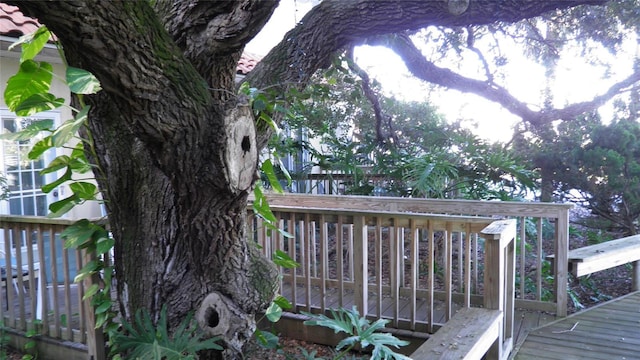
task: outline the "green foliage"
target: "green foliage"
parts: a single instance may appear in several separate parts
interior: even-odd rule
[[[587,115],[573,121],[560,124],[556,129],[549,128],[542,131],[534,139],[519,139],[520,152],[528,157],[536,167],[540,168],[544,180],[551,182],[557,198],[573,201],[591,210],[591,214],[600,220],[592,223],[604,230],[621,231],[627,234],[637,234],[640,214],[640,125],[632,112],[626,110],[634,104],[619,104],[621,113],[623,117],[606,125],[600,123],[600,118],[595,115]],[[583,225],[591,225],[587,221]]]
[[[35,339],[37,337],[41,334],[40,329],[42,325],[42,320],[35,320],[33,323],[33,328],[29,329],[24,335],[29,339],[23,346],[23,350],[27,353],[22,356],[21,360],[30,360],[37,359],[38,355],[36,347],[37,343]]]
[[[289,113],[295,115],[284,117],[284,126],[292,134],[297,134],[297,139],[275,138],[269,145],[277,152],[291,154],[299,165],[296,169],[290,169],[293,179],[305,179],[314,167],[321,170],[330,181],[335,174],[349,175],[345,185],[345,194],[371,195],[376,194],[423,197],[487,199],[510,199],[523,197],[528,191],[536,187],[536,174],[522,165],[520,160],[509,151],[499,146],[487,144],[456,124],[447,123],[434,107],[425,102],[401,101],[392,97],[379,96],[385,119],[382,123],[376,121],[371,103],[363,94],[361,79],[347,69],[348,60],[338,57],[326,72],[316,75],[314,83],[303,90],[287,96],[292,103]],[[305,137],[317,139],[321,144],[319,149],[315,148]],[[307,162],[298,155],[305,152],[310,155],[311,161]],[[380,85],[374,82],[373,87],[377,93],[381,93]]]
[[[111,350],[111,355],[134,359],[145,360],[195,359],[198,352],[202,350],[222,350],[221,346],[217,344],[218,338],[203,339],[203,334],[198,330],[197,325],[190,315],[182,321],[173,333],[169,335],[167,323],[166,306],[163,306],[157,323],[155,327],[149,313],[146,309],[141,309],[136,312],[133,324],[126,321],[121,322],[125,332],[114,333],[112,341],[114,345]]]
[[[326,327],[332,329],[336,333],[344,333],[349,336],[339,342],[336,348],[344,351],[335,358],[340,359],[357,345],[360,344],[362,348],[373,347],[371,359],[396,359],[409,360],[409,358],[392,350],[390,346],[397,348],[408,344],[408,342],[399,339],[388,333],[383,333],[375,332],[384,328],[388,320],[378,319],[374,323],[370,323],[365,317],[361,317],[354,305],[353,310],[341,309],[337,311],[331,309],[332,319],[322,314],[302,313],[311,319],[304,322],[305,325],[320,326]]]
[[[75,180],[73,175],[80,175],[86,179],[86,174],[93,170],[101,171],[98,167],[92,166],[86,157],[85,150],[92,152],[93,157],[97,158],[87,123],[90,106],[84,104],[82,96],[100,91],[100,85],[95,76],[84,70],[71,67],[67,67],[64,79],[57,79],[67,85],[78,98],[81,109],[70,109],[75,116],[54,129],[52,120],[35,121],[21,131],[15,133],[2,135],[0,138],[15,141],[29,141],[44,132],[44,137],[36,143],[28,154],[30,160],[37,160],[47,151],[54,148],[67,148],[72,140],[78,140],[69,155],[61,155],[52,160],[40,174],[52,174],[62,170],[63,175],[41,188],[44,193],[49,193],[67,182],[73,194],[49,205],[50,217],[62,216],[74,207],[87,201],[98,201],[99,190],[95,184],[84,180]],[[21,64],[17,73],[9,79],[4,95],[8,108],[20,116],[27,116],[45,110],[55,109],[64,106],[64,100],[57,98],[48,92],[54,77],[52,65],[44,61],[38,62],[33,60],[51,36],[46,27],[41,27],[35,33],[21,37],[13,46],[20,44],[22,48]],[[93,284],[85,292],[83,300],[90,298],[95,312],[96,329],[104,326],[107,332],[113,332],[118,326],[113,321],[117,313],[112,310],[111,289],[113,266],[105,266],[104,260],[115,243],[103,225],[83,219],[68,227],[61,235],[67,248],[85,249],[87,253],[94,254],[95,258],[80,269],[74,281],[78,283],[91,276],[101,274],[105,286]],[[78,137],[78,132],[83,126],[87,132],[87,138]]]

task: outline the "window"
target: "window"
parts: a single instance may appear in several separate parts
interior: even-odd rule
[[[3,201],[0,205],[0,213],[15,215],[29,215],[46,216],[48,212],[48,204],[57,200],[57,190],[49,194],[42,193],[41,186],[55,180],[56,174],[41,175],[40,171],[56,156],[53,150],[48,151],[45,155],[38,160],[33,161],[28,158],[28,154],[34,144],[45,136],[41,135],[30,140],[20,141],[0,140],[0,169],[6,178],[10,195],[8,201]],[[0,110],[0,117],[2,125],[1,132],[3,133],[20,131],[33,122],[46,119],[53,119],[55,125],[59,123],[60,114],[54,111],[41,113],[37,115],[28,117],[19,117],[6,110]]]

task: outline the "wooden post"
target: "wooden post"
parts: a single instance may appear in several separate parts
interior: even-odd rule
[[[515,252],[514,244],[516,232],[516,219],[495,221],[482,230],[482,235],[485,239],[485,262],[484,285],[484,307],[493,310],[501,310],[503,314],[502,330],[496,342],[487,353],[487,359],[501,359],[507,356],[512,346],[512,336],[515,288],[514,284],[515,274]]]
[[[556,309],[556,316],[561,317],[567,316],[568,264],[568,249],[569,227],[569,210],[558,211],[558,216],[556,226],[555,259],[554,270],[555,268],[555,287]]]
[[[90,359],[95,360],[106,360],[105,341],[104,334],[102,328],[96,328],[96,316],[94,308],[91,304],[91,297],[83,301],[86,311],[87,340],[88,354]],[[86,290],[92,285],[100,282],[100,275],[96,273],[94,275],[87,277],[83,280],[83,284]],[[96,259],[95,253],[88,253],[83,250],[85,262],[85,264]]]
[[[364,216],[356,216],[354,219],[354,246],[353,250],[354,266],[354,302],[362,316],[366,316],[368,312],[368,274],[367,227]]]
[[[632,291],[636,291],[640,290],[640,261],[634,261],[632,264]]]

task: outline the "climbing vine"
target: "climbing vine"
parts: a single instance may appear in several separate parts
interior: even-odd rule
[[[65,64],[65,77],[61,78],[54,73],[52,64],[45,61],[37,61],[36,57],[53,36],[44,25],[31,34],[23,36],[9,48],[21,46],[20,68],[8,81],[4,96],[5,102],[10,110],[18,116],[26,117],[41,112],[68,106],[74,116],[56,127],[53,120],[47,119],[33,122],[20,131],[1,135],[1,139],[15,141],[24,141],[33,139],[40,134],[44,134],[43,138],[35,143],[28,154],[28,160],[37,160],[46,152],[52,149],[67,149],[66,153],[55,157],[40,173],[41,175],[63,173],[53,181],[42,186],[43,193],[50,193],[63,184],[67,184],[72,193],[67,197],[49,205],[49,217],[58,217],[64,215],[76,206],[89,201],[100,201],[98,187],[87,176],[91,174],[103,174],[99,166],[90,163],[85,155],[87,151],[95,157],[95,148],[87,123],[90,106],[84,103],[83,95],[98,93],[101,89],[99,81],[90,73],[85,70],[72,67]],[[86,289],[83,300],[90,299],[96,315],[95,328],[105,327],[106,332],[115,331],[118,326],[113,320],[117,314],[112,309],[111,288],[112,284],[113,268],[107,259],[114,243],[104,223],[83,219],[76,222],[64,230],[61,235],[65,242],[65,247],[84,250],[89,254],[94,254],[93,258],[78,271],[74,281],[81,282],[88,277],[101,274],[103,285],[94,283]],[[57,97],[49,91],[54,80],[66,84],[77,99],[79,104],[77,108],[65,104],[65,99]],[[82,127],[84,129],[85,137],[77,136]],[[65,58],[62,48],[58,46],[63,62]]]

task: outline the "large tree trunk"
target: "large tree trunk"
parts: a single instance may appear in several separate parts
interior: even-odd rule
[[[191,311],[196,311],[200,326],[210,334],[224,336],[227,358],[239,358],[245,339],[253,334],[253,315],[270,301],[274,293],[275,273],[273,266],[260,257],[246,235],[246,200],[256,177],[257,153],[270,134],[267,130],[256,133],[253,115],[245,99],[237,97],[234,80],[236,63],[245,45],[262,27],[278,3],[274,1],[244,0],[232,1],[158,0],[154,10],[148,1],[39,2],[13,1],[27,15],[36,17],[57,35],[63,45],[69,64],[91,71],[101,81],[104,91],[85,100],[91,105],[90,127],[95,143],[100,187],[105,199],[112,231],[116,240],[116,273],[121,312],[129,319],[136,309],[147,308],[157,318],[162,305],[168,306],[170,323],[173,327]],[[461,26],[499,21],[513,21],[537,15],[545,11],[587,3],[600,3],[604,0],[544,0],[472,1],[463,8],[451,8],[448,1],[360,1],[326,0],[311,11],[261,63],[248,78],[253,86],[284,90],[287,83],[302,87],[317,69],[329,63],[330,55],[345,46],[369,36],[430,26]]]

